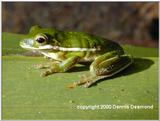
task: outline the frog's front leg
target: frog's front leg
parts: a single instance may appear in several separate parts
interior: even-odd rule
[[[77,62],[78,64],[78,62],[80,58],[79,56],[73,56],[69,57],[69,58],[65,60],[60,63],[55,63],[51,65],[51,67],[42,73],[41,76],[45,76],[55,73],[61,72],[65,72],[72,68]]]
[[[70,86],[72,88],[78,85],[84,84],[85,87],[89,87],[90,86],[97,81],[104,78],[109,77],[110,77],[126,68],[130,65],[133,61],[132,57],[129,55],[120,55],[115,51],[111,51],[113,52],[109,52],[104,54],[100,56],[95,59],[90,66],[90,76],[89,76],[86,78],[84,78]]]

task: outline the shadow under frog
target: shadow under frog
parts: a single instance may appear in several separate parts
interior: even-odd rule
[[[97,85],[97,83],[99,83],[105,80],[106,82],[106,79],[108,80],[122,76],[125,76],[136,73],[143,71],[151,67],[154,63],[153,61],[148,59],[142,58],[134,58],[134,63],[124,70],[119,73],[115,75],[114,76],[103,79],[100,80],[93,84],[91,87]],[[75,67],[68,72],[75,72],[86,71],[89,69],[85,67],[87,66],[83,66],[79,67]],[[85,65],[89,66],[91,64],[89,63],[85,63]],[[82,64],[84,64],[83,62]]]

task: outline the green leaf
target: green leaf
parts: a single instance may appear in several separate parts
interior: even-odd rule
[[[17,54],[23,53],[26,51],[19,46],[19,42],[24,36],[25,35],[18,34],[6,33],[2,33],[2,55],[6,55]]]
[[[151,48],[141,47],[129,45],[123,45],[123,47],[126,53],[133,55],[133,57],[158,57],[158,49],[156,48]]]
[[[125,70],[111,78],[108,78],[98,82],[97,84],[89,88],[78,87],[74,89],[68,89],[67,85],[79,80],[81,75],[88,73],[88,68],[79,65],[71,70],[70,72],[62,73],[58,73],[51,75],[47,77],[40,77],[40,72],[44,70],[36,70],[34,65],[44,63],[49,61],[41,57],[17,56],[15,55],[19,54],[23,54],[25,52],[19,47],[18,43],[22,36],[18,35],[5,33],[3,36],[2,46],[3,51],[2,64],[2,119],[98,119],[110,119],[114,120],[119,119],[158,119],[158,60],[157,49],[144,48],[129,46],[124,46],[128,53],[134,54],[134,64]],[[153,104],[153,109],[127,109],[121,108],[126,105],[147,105],[152,106]],[[106,109],[110,105],[112,106],[116,105],[122,107],[119,109]],[[90,106],[90,109],[77,109],[81,106]],[[104,109],[97,109],[96,106],[103,107]],[[7,50],[12,48],[14,51]],[[19,48],[19,50],[14,50],[15,48]]]

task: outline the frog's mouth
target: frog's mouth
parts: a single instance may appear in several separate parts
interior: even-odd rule
[[[42,50],[53,49],[54,47],[50,45],[45,45],[37,47],[35,47],[25,44],[20,44],[21,47],[25,49],[29,49],[38,50]]]

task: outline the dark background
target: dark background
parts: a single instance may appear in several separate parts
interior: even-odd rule
[[[115,2],[113,3],[105,2],[64,2],[9,2],[2,2],[2,32],[23,33],[28,33],[29,29],[32,25],[40,25],[43,27],[55,27],[62,30],[77,31],[83,31],[98,35],[103,37],[108,38],[123,44],[129,44],[141,46],[152,47],[158,47],[159,32],[158,29],[159,29],[158,2],[120,2],[122,3]]]

